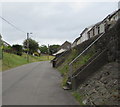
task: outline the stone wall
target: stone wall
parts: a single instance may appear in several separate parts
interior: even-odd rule
[[[93,75],[92,76],[92,77],[88,79],[81,85],[77,91],[79,92],[82,97],[82,100],[84,104],[91,105],[116,105],[120,104],[120,96],[118,90],[119,88],[120,90],[120,83],[118,86],[118,77],[119,79],[118,72],[118,66],[120,66],[117,62],[114,62],[107,64],[98,71]]]
[[[120,73],[119,75],[120,69],[119,70],[120,66],[120,19],[115,26],[105,33],[106,37],[107,37],[108,41],[105,42],[108,42],[107,49],[108,63],[104,66],[102,67],[89,77],[81,84],[77,90],[78,94],[79,92],[82,97],[82,100],[84,104],[89,105],[120,105],[120,92],[119,94],[120,88],[120,83],[119,78],[120,80]]]

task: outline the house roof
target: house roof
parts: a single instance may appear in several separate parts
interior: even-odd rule
[[[99,26],[97,25],[101,23],[99,22],[93,25],[89,26],[88,31],[88,32],[92,30],[95,26]]]
[[[119,11],[120,11],[120,9],[116,10],[118,11],[115,11],[107,16],[101,21],[92,26],[88,31],[90,31],[96,26],[98,26],[107,19],[109,19],[113,16]]]
[[[61,45],[67,44],[65,43],[72,44],[70,42],[66,41]]]
[[[76,38],[72,44],[73,44],[79,40],[81,38],[79,37],[77,38]]]
[[[66,51],[66,49],[60,49],[59,51],[53,54],[53,55],[57,55],[62,53]]]
[[[109,15],[109,19],[114,16],[114,15],[120,11],[120,9],[119,9],[115,11],[110,14]]]
[[[65,41],[58,49],[58,50],[63,49],[68,49],[68,46],[71,46],[71,43],[67,41]]]
[[[87,28],[85,28],[80,35],[81,35],[87,30],[89,29]]]

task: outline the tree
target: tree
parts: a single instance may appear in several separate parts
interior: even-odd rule
[[[50,45],[49,47],[49,51],[51,55],[57,52],[59,47],[61,46],[59,45]]]
[[[8,53],[12,53],[12,47],[11,46],[7,46],[3,45],[3,51]]]
[[[13,53],[21,56],[23,51],[22,49],[22,45],[21,45],[16,44],[12,46]]]
[[[45,45],[41,45],[43,46],[39,46],[41,47],[39,48],[42,54],[48,54],[48,47]]]
[[[28,48],[29,53],[30,54],[32,55],[35,51],[36,53],[39,48],[39,46],[38,42],[37,42],[34,40],[30,38],[27,40],[27,39],[23,42],[23,46],[26,50]],[[27,42],[29,45],[29,47],[28,47],[27,46]]]

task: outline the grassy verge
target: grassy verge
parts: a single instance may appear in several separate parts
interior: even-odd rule
[[[50,60],[54,58],[53,56],[49,56],[49,58],[48,60],[48,56],[44,55],[42,55],[39,57],[37,57],[29,55],[29,61],[28,63],[26,56],[28,55],[24,54],[21,56],[20,56],[13,54],[8,53],[4,53],[3,56],[2,67],[2,71],[4,71],[15,67],[29,63],[41,61],[45,61]]]
[[[63,78],[62,85],[63,87],[66,83],[68,77],[69,69],[69,64],[75,57],[76,59],[76,57],[78,54],[77,50],[73,49],[75,50],[72,50],[71,54],[68,56],[63,64],[57,68],[61,74],[62,76],[63,74]],[[94,49],[90,49],[92,50],[88,50],[90,51],[88,52],[77,59],[77,61],[72,64],[72,69],[74,73],[77,69],[78,69],[85,64],[86,64],[87,61],[95,54]]]
[[[84,105],[82,102],[82,97],[78,92],[74,91],[73,93],[72,91],[72,94],[79,103],[80,105]]]
[[[59,72],[63,75],[63,77],[61,85],[64,86],[65,86],[68,78],[69,70],[69,64],[78,54],[77,50],[72,50],[71,54],[67,57],[65,61],[62,65],[58,67]],[[82,65],[86,64],[86,61],[87,63],[89,59],[95,54],[95,50],[94,49],[90,49],[87,53],[78,58],[76,62],[74,64],[73,62],[72,68],[73,72],[77,72],[75,71],[80,68]],[[75,91],[73,91],[72,94],[79,103],[80,105],[84,105],[82,102],[82,96],[80,95],[81,94]]]
[[[2,70],[2,60],[0,60],[0,73]]]

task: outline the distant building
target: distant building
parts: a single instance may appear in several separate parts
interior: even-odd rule
[[[71,43],[67,41],[65,41],[58,49],[58,50],[63,49],[69,50],[71,47]]]
[[[57,55],[62,53],[71,49],[71,43],[67,41],[65,41],[58,49],[58,51],[52,55]]]

